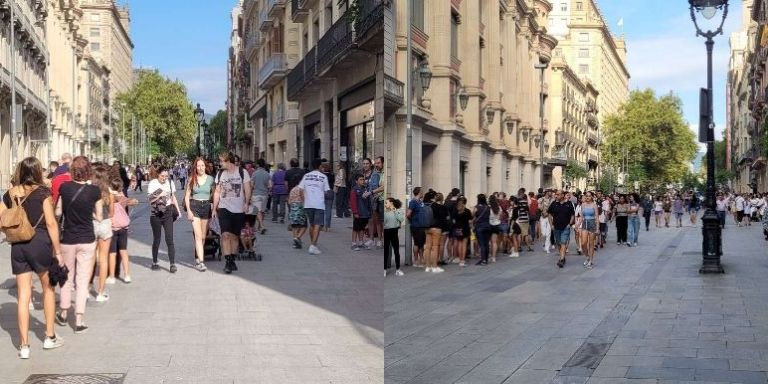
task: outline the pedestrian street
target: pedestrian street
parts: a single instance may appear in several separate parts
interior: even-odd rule
[[[263,261],[238,261],[239,270],[230,275],[222,273],[224,261],[207,261],[208,272],[194,270],[191,226],[183,214],[175,224],[176,257],[179,269],[175,274],[170,274],[165,245],[161,245],[160,270],[151,271],[151,234],[146,197],[132,194],[142,202],[133,212],[128,250],[131,256],[133,282],[127,285],[119,279],[115,285],[108,285],[110,300],[103,305],[90,297],[87,306],[89,331],[83,334],[73,334],[72,324],[66,327],[56,326],[56,331],[64,340],[64,346],[54,350],[42,350],[44,325],[39,282],[35,277],[34,303],[30,321],[31,360],[17,360],[18,328],[16,318],[16,293],[7,244],[0,245],[0,274],[5,277],[0,283],[0,355],[0,383],[24,383],[31,375],[98,374],[113,381],[57,376],[56,383],[78,382],[157,383],[381,383],[383,366],[382,281],[380,275],[381,249],[350,253],[351,219],[333,219],[331,232],[321,232],[319,244],[324,253],[316,256],[291,248],[291,237],[285,226],[267,221],[268,233],[257,236],[256,249],[263,254]]]
[[[701,255],[701,228],[689,226],[682,228],[654,228],[640,233],[639,247],[616,246],[613,225],[605,248],[598,251],[593,269],[585,270],[572,242],[564,269],[556,268],[556,254],[546,255],[537,243],[536,252],[522,252],[519,258],[498,257],[498,263],[475,267],[473,258],[465,268],[450,264],[442,274],[423,273],[423,269],[404,267],[405,276],[385,280],[385,383],[412,383],[520,384],[563,383],[617,384],[626,383],[766,383],[768,367],[768,257],[759,223],[738,229],[730,218],[724,232],[724,275],[700,275]]]

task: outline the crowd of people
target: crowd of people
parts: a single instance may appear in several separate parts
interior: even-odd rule
[[[446,195],[434,190],[416,187],[406,208],[398,199],[389,198],[385,205],[385,277],[394,255],[395,275],[402,276],[399,229],[408,223],[412,242],[412,265],[431,273],[442,273],[446,264],[456,263],[461,267],[466,267],[468,256],[475,255],[478,259],[475,264],[480,266],[495,262],[498,255],[518,257],[524,252],[533,252],[536,243],[546,253],[557,252],[556,266],[564,268],[569,247],[574,244],[578,255],[584,256],[583,267],[589,269],[595,268],[597,251],[607,245],[609,223],[614,223],[617,246],[637,247],[643,226],[647,232],[654,221],[657,228],[673,226],[679,228],[687,225],[686,220],[694,227],[703,209],[702,197],[693,191],[679,191],[671,189],[655,196],[648,194],[606,194],[602,191],[573,192],[565,190],[541,189],[536,194],[521,188],[515,195],[509,196],[503,192],[480,194],[471,202],[456,187]],[[768,241],[768,215],[764,214],[768,200],[768,195],[722,193],[718,194],[716,207],[724,228],[726,213],[730,212],[738,226],[747,226],[753,221],[763,221],[765,237]]]
[[[383,158],[365,159],[351,171],[342,163],[334,173],[327,159],[316,159],[311,162],[312,169],[300,168],[298,160],[291,159],[289,169],[282,163],[272,168],[262,159],[255,161],[242,161],[232,153],[224,152],[218,155],[217,163],[205,158],[125,167],[118,160],[111,164],[90,161],[87,157],[64,154],[59,161],[50,162],[47,173],[38,159],[31,156],[18,163],[9,188],[0,205],[0,230],[11,245],[12,269],[18,288],[19,358],[30,358],[29,329],[29,312],[32,307],[33,276],[37,275],[41,281],[46,332],[42,349],[55,349],[64,343],[53,325],[71,326],[76,334],[87,332],[86,303],[90,299],[106,304],[110,298],[107,287],[120,279],[125,283],[132,283],[128,246],[132,208],[140,201],[129,197],[129,191],[146,193],[152,237],[152,271],[160,270],[159,250],[164,239],[167,250],[170,274],[178,271],[173,227],[183,213],[192,226],[194,239],[194,268],[205,273],[205,240],[211,236],[219,237],[220,250],[225,260],[223,271],[228,274],[238,270],[236,262],[246,253],[253,254],[257,235],[266,235],[265,219],[271,211],[273,223],[286,224],[291,235],[289,243],[294,249],[304,249],[305,235],[308,231],[308,254],[322,255],[319,243],[321,231],[330,231],[334,206],[338,218],[353,217],[352,250],[382,249],[384,235]],[[55,298],[56,285],[60,287],[58,309]],[[178,196],[177,183],[183,197]]]

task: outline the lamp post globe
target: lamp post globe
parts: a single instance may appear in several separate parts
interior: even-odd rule
[[[714,124],[712,82],[712,55],[714,44],[714,37],[723,33],[723,25],[728,13],[728,0],[689,0],[691,19],[696,29],[696,34],[705,38],[705,44],[707,52],[707,90],[702,90],[702,94],[706,94],[706,102],[701,106],[700,141],[707,143],[706,209],[702,219],[702,265],[698,272],[703,273],[725,273],[720,261],[722,254],[722,233],[715,205],[715,171],[714,148]],[[719,11],[722,15],[716,29],[703,31],[696,17],[699,13],[704,19],[709,20],[713,19]]]

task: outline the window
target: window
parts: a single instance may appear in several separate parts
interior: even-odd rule
[[[90,37],[100,37],[100,29],[98,28],[90,28]]]
[[[589,42],[589,33],[580,33],[579,36],[579,41],[582,42]]]
[[[589,49],[587,48],[582,48],[580,49],[579,50],[578,57],[581,58],[589,58]]]
[[[588,74],[589,72],[589,65],[587,64],[580,64],[579,67],[579,73],[582,74]]]
[[[576,2],[576,10],[578,11],[582,11],[583,9],[583,2]]]
[[[563,12],[567,12],[567,2],[562,2],[560,6],[561,6],[561,11]]]
[[[459,23],[457,14],[452,13],[451,18],[451,56],[455,58],[459,57],[458,51],[459,49]]]
[[[90,13],[89,16],[90,21],[99,21],[100,19],[99,14],[97,13]]]
[[[425,23],[424,4],[424,0],[411,0],[412,25],[423,31],[425,30]]]
[[[92,52],[99,52],[100,50],[100,43],[96,42],[92,42],[90,47]]]

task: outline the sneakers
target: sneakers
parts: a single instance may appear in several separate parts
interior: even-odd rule
[[[100,293],[102,294],[98,294],[96,298],[96,302],[101,303],[107,302],[109,299],[109,295],[105,293]]]
[[[129,284],[132,282],[131,276],[130,275],[126,275],[123,279],[123,282]]]
[[[310,245],[308,252],[309,254],[318,255],[322,253],[320,249],[316,246],[314,245]]]
[[[21,359],[29,359],[30,357],[30,346],[28,345],[23,345],[19,347],[18,357]]]
[[[376,248],[379,249],[383,247],[383,245],[382,241],[376,241]]]
[[[370,239],[364,243],[365,247],[369,248],[374,245],[374,244],[373,240]]]
[[[353,251],[357,251],[361,250],[361,247],[356,244],[354,244],[351,246],[351,250]]]
[[[397,271],[396,269],[395,275],[398,276],[402,276],[404,275],[404,271],[403,273],[399,268]]]
[[[63,339],[54,334],[54,335],[55,336],[51,337],[46,336],[43,345],[43,349],[45,350],[54,349],[62,346],[63,344]]]
[[[66,317],[62,316],[62,312],[61,311],[57,311],[55,314],[55,322],[60,326],[64,326],[67,324],[67,320]]]
[[[169,269],[170,273],[175,273],[177,272],[177,268],[176,265],[172,264]]]
[[[302,243],[300,239],[296,238],[294,238],[293,241],[293,248],[296,249],[301,249],[302,247]]]
[[[195,267],[198,271],[203,272],[204,272],[208,269],[207,268],[203,262],[198,262]]]
[[[558,268],[563,268],[565,264],[565,259],[559,259],[556,265],[557,265]]]
[[[440,273],[444,272],[444,269],[443,269],[439,267],[434,267],[433,269],[432,267],[432,272],[435,273]]]
[[[262,228],[260,232],[261,235],[265,235],[267,231],[267,229],[266,228]]]
[[[460,267],[465,267],[466,265],[467,264],[463,261],[460,261],[459,264]]]
[[[426,267],[425,270],[425,272],[430,273],[434,270],[433,269],[432,267]]]
[[[513,252],[509,254],[508,257],[512,258],[516,258],[519,257],[519,252]]]
[[[116,279],[114,277],[110,277],[106,279],[105,283],[108,285],[114,285],[116,283]]]
[[[153,263],[151,267],[151,270],[156,271],[154,270],[159,270],[160,267],[159,266],[157,263]]]
[[[639,246],[638,245],[638,243],[636,242],[632,245],[635,247]]]
[[[384,273],[384,277],[388,276],[387,275],[387,271],[385,268]]]
[[[84,333],[88,330],[88,326],[83,323],[84,324],[78,325],[76,325],[74,334],[80,334]]]
[[[231,264],[232,264],[231,256],[230,255],[226,255],[225,258],[226,260],[225,265],[223,270],[225,274],[231,274],[232,270]]]

